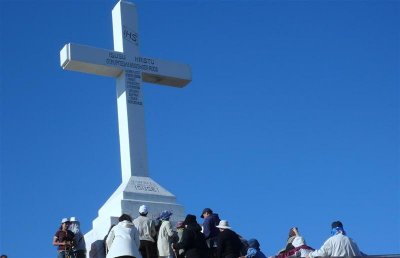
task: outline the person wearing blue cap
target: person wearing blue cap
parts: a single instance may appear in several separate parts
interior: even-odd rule
[[[220,223],[220,219],[217,213],[213,213],[213,211],[209,208],[204,208],[200,217],[204,218],[203,225],[203,233],[205,237],[207,244],[209,248],[210,256],[210,258],[217,258],[217,239],[220,232],[218,228],[216,226]]]

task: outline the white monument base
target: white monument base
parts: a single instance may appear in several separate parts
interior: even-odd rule
[[[148,206],[149,212],[147,216],[152,219],[156,219],[163,210],[168,210],[172,211],[171,222],[176,222],[180,220],[184,220],[185,215],[183,206],[176,203],[176,197],[158,184],[149,177],[144,177],[132,176],[128,181],[124,181],[100,209],[99,208],[98,217],[92,222],[93,226],[92,230],[85,234],[85,239],[87,251],[87,257],[94,258],[105,258],[104,239],[112,225],[118,223],[118,219],[123,213],[128,214],[134,219],[139,216],[138,210],[140,205],[144,204]]]

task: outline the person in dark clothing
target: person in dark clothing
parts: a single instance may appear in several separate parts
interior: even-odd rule
[[[213,212],[210,208],[205,208],[201,214],[201,218],[204,218],[203,227],[203,233],[205,237],[207,244],[210,249],[210,255],[209,253],[210,258],[216,258],[217,256],[217,238],[219,233],[219,229],[216,226],[219,224],[220,220],[218,214],[214,213]]]
[[[185,258],[208,258],[208,248],[205,239],[204,235],[201,231],[201,226],[197,223],[195,215],[188,214],[184,220],[185,228],[183,232],[181,241],[177,243],[173,243],[172,246],[175,250],[183,249],[185,254]]]
[[[69,224],[69,219],[65,218],[61,220],[61,225],[59,229],[55,234],[53,238],[53,245],[58,247],[58,258],[64,258],[69,255],[72,254],[72,248],[73,244],[74,234],[72,231],[68,230]]]
[[[221,220],[217,228],[219,228],[220,232],[218,236],[217,247],[217,257],[220,258],[237,258],[241,256],[241,251],[242,243],[238,235],[233,231],[231,229],[227,220]]]

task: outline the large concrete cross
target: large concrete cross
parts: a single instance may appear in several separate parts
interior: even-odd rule
[[[141,86],[142,82],[147,82],[177,87],[183,87],[191,81],[191,70],[188,65],[140,56],[136,6],[132,3],[122,0],[117,3],[112,11],[114,51],[70,43],[65,45],[60,53],[60,61],[63,69],[112,77],[116,78],[119,132],[122,175],[122,182],[128,181],[133,176],[148,177],[147,151],[145,129],[143,99]]]

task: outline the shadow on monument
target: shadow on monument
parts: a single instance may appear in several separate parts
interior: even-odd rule
[[[88,257],[91,258],[106,257],[104,241],[102,240],[97,240],[91,244],[91,248]]]

